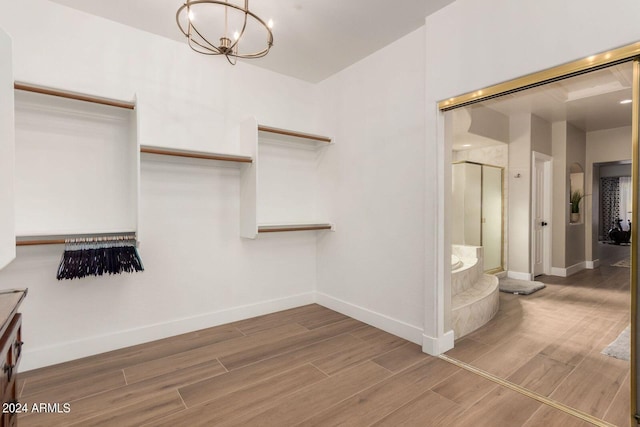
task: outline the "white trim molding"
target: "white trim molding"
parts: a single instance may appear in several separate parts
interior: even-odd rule
[[[529,281],[533,280],[533,277],[532,273],[521,272],[511,271],[511,270],[507,272],[507,277],[512,279],[521,280],[525,280]]]
[[[426,353],[435,356],[437,356],[453,348],[454,348],[454,332],[455,331],[451,330],[447,332],[442,336],[438,338],[425,335],[422,336],[423,341],[422,344],[422,350]]]
[[[26,371],[67,361],[173,336],[215,326],[314,303],[315,299],[315,292],[309,292],[288,297],[260,302],[209,313],[192,317],[184,318],[104,335],[95,336],[84,339],[64,342],[49,346],[28,350],[26,346],[21,364],[21,369]]]
[[[587,261],[582,261],[584,262],[577,263],[573,265],[566,268],[552,267],[551,274],[555,276],[566,277],[570,276],[578,272],[587,268]],[[598,263],[599,265],[599,260]]]
[[[422,345],[422,336],[423,330],[420,328],[368,309],[339,299],[320,292],[316,292],[316,303],[325,307],[353,318],[419,345]]]
[[[600,260],[598,259],[594,259],[596,260],[589,261],[585,261],[585,267],[588,269],[594,269],[599,267],[600,265]]]

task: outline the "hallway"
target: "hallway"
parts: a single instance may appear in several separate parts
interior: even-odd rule
[[[629,288],[630,268],[611,266],[619,261],[630,257],[630,247],[600,244],[600,267],[592,270],[584,270],[570,277],[540,276],[536,279],[544,282],[548,287],[529,296],[500,293],[500,309],[495,318],[483,327],[457,341],[455,347],[447,355],[561,403],[616,425],[626,425],[629,411],[629,362],[602,355],[601,351],[619,335],[630,322],[630,292]],[[538,412],[549,411],[543,406]]]

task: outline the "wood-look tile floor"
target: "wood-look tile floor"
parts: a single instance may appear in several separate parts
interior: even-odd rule
[[[535,279],[546,283],[546,288],[528,296],[500,293],[500,311],[493,320],[481,328],[457,341],[454,348],[447,355],[569,406],[616,425],[629,425],[629,362],[602,355],[601,351],[629,325],[630,313],[630,268],[610,266],[630,256],[630,247],[599,244],[601,267],[591,270],[584,270],[569,277],[542,276]],[[548,408],[539,408],[532,420],[546,420]]]
[[[253,426],[341,426],[586,426],[590,424],[435,357],[424,354],[417,345],[315,304],[199,331],[23,373],[18,376],[21,403],[70,403],[69,413],[29,413],[19,415],[19,426]],[[617,313],[628,299],[628,285],[616,284],[618,274],[611,274],[602,269],[602,286],[581,284],[590,292],[574,294],[571,282],[550,283],[546,291],[523,299],[507,295],[498,322],[458,342],[452,354],[551,397],[596,414],[622,426],[628,409],[628,364],[613,362],[598,356],[602,344],[611,341],[628,317]],[[542,328],[544,339],[532,332]],[[599,306],[602,310],[598,316],[591,314]]]

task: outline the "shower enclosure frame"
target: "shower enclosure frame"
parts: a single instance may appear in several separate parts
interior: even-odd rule
[[[466,164],[477,165],[481,167],[480,191],[481,191],[480,198],[481,209],[480,210],[480,244],[475,246],[480,246],[485,247],[484,230],[485,219],[484,214],[484,202],[485,180],[484,167],[498,169],[500,172],[500,190],[501,194],[500,201],[500,243],[499,266],[491,269],[485,270],[485,273],[494,274],[503,272],[506,264],[505,255],[506,222],[505,209],[505,167],[467,160],[453,161],[451,166],[462,164]],[[484,250],[485,260],[488,252]],[[461,243],[467,245],[467,242]]]

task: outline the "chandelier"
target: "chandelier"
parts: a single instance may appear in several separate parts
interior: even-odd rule
[[[224,55],[231,64],[235,65],[237,58],[250,59],[264,57],[273,45],[272,20],[267,23],[248,9],[248,0],[244,0],[244,7],[229,1],[209,0],[187,0],[176,12],[176,19],[179,29],[187,38],[189,46],[196,52],[207,55]]]

